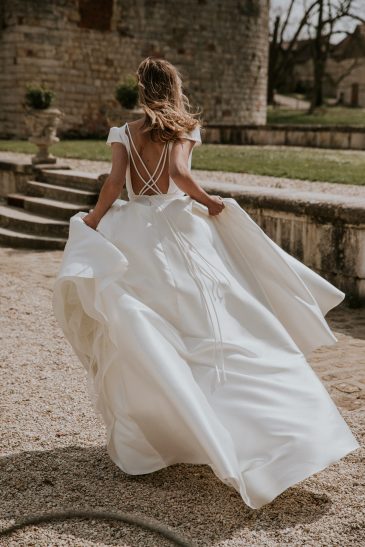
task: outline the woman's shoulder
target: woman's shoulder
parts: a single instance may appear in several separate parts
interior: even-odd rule
[[[126,124],[121,125],[123,126],[114,126],[109,129],[109,131],[106,143],[107,145],[111,145],[114,142],[120,142],[125,145],[126,139],[125,134]]]
[[[141,128],[143,120],[145,119],[141,118],[130,122],[126,122],[120,126],[114,126],[109,129],[109,133],[108,138],[106,143],[111,145],[111,142],[121,142],[127,146],[129,145],[129,140],[127,134],[128,131],[129,133],[131,128],[133,133],[134,132]]]
[[[184,138],[195,141],[197,145],[202,143],[201,136],[200,126],[198,124],[196,127],[189,131],[183,133],[182,137],[180,138]]]
[[[134,120],[128,123],[128,127],[129,126],[132,127],[141,128],[144,122],[145,122],[145,118],[142,117]],[[126,122],[122,127],[125,127],[127,124]]]

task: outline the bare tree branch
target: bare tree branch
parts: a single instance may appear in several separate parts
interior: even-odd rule
[[[355,14],[350,13],[349,12],[348,17],[354,20],[356,20],[362,23],[363,24],[365,24],[365,18],[363,18]]]
[[[275,21],[270,51],[269,92],[268,96],[273,96],[273,90],[285,82],[286,74],[291,71],[295,64],[296,60],[295,48],[304,32],[308,36],[313,66],[314,87],[317,98],[311,102],[319,104],[323,99],[323,80],[326,74],[326,65],[331,53],[333,36],[340,34],[347,36],[353,34],[346,29],[348,23],[355,20],[365,25],[365,18],[353,12],[357,6],[357,0],[290,0],[285,16],[278,16]],[[287,39],[288,29],[292,24],[294,10],[300,3],[303,7],[303,12],[301,18],[295,26],[291,37]],[[340,82],[358,65],[355,60],[340,78]]]
[[[282,43],[284,38],[284,34],[289,22],[292,12],[296,0],[291,0],[291,2],[288,9],[287,14],[282,26],[280,34],[280,43]]]

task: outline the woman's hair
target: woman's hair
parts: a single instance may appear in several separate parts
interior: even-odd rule
[[[139,102],[145,113],[146,118],[142,128],[142,132],[150,132],[153,141],[157,140],[164,142],[181,138],[183,134],[201,126],[201,121],[194,118],[201,112],[191,112],[189,99],[183,92],[181,75],[174,65],[163,59],[148,57],[139,64],[136,74],[138,82]]]

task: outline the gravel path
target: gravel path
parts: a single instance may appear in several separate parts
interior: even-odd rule
[[[357,196],[365,198],[365,186],[340,184],[334,183],[305,181],[297,179],[289,179],[241,173],[231,173],[216,171],[192,170],[193,175],[198,182],[208,182],[213,180],[225,183],[226,182],[255,187],[270,187],[281,188],[296,191],[308,191],[319,192],[350,196]],[[58,161],[64,165],[68,165],[73,169],[98,174],[109,173],[111,168],[111,162],[71,159],[63,158]],[[9,160],[30,163],[30,155],[10,152],[0,152],[0,160]]]
[[[120,511],[153,518],[192,539],[195,546],[304,547],[340,547],[359,546],[365,542],[365,510],[364,451],[363,447],[322,471],[285,491],[270,504],[258,510],[248,508],[237,493],[219,481],[208,466],[177,464],[148,475],[128,476],[113,464],[106,452],[104,426],[94,414],[87,392],[85,372],[66,341],[53,316],[51,305],[52,288],[62,255],[62,251],[40,252],[0,248],[1,274],[1,358],[2,454],[0,527],[11,524],[11,518],[33,513],[70,508]],[[339,341],[336,346],[322,347],[312,354],[310,362],[335,400],[355,435],[363,442],[365,421],[365,375],[364,370],[365,338],[364,310],[350,310],[340,305],[326,316]],[[74,520],[69,522],[30,527],[0,541],[1,546],[73,547],[116,546],[169,547],[170,542],[131,525]]]

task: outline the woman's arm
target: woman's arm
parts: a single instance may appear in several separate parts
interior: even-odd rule
[[[187,139],[178,139],[172,146],[170,157],[169,174],[179,188],[189,195],[190,197],[207,206],[210,214],[213,215],[219,214],[225,206],[220,197],[208,194],[193,178],[190,171],[188,162],[190,153],[194,145],[194,141]]]
[[[101,189],[99,195],[98,200],[93,210],[83,217],[83,221],[91,228],[95,229],[104,215],[114,202],[119,196],[125,184],[126,168],[127,168],[128,156],[125,146],[118,142],[114,142],[111,144],[112,150],[112,168]]]

